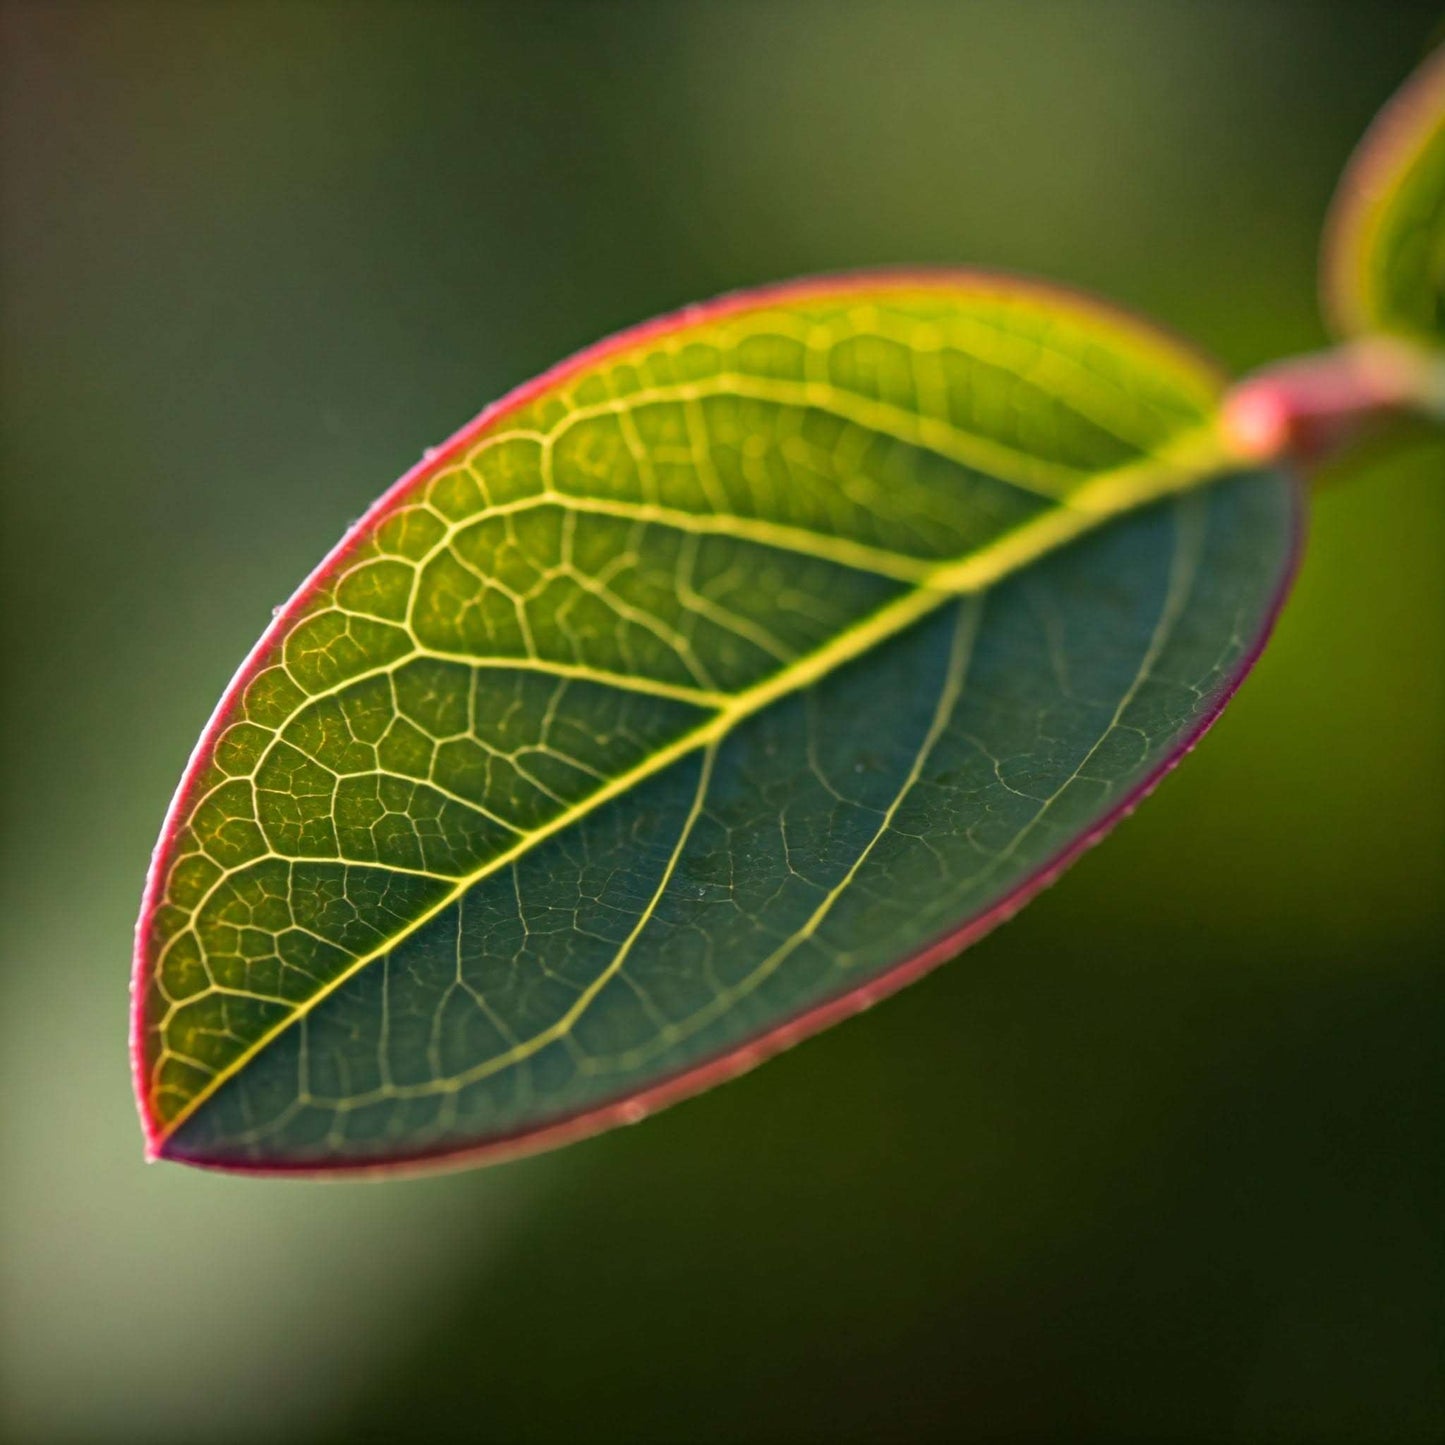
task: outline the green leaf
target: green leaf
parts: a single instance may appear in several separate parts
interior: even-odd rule
[[[1322,266],[1322,300],[1337,332],[1345,337],[1383,331],[1445,346],[1445,53],[1442,49],[1421,66],[1380,113],[1355,151],[1338,189],[1326,229]]]
[[[1014,911],[1149,788],[1210,723],[1258,653],[1292,570],[1299,502],[1292,482],[1230,462],[1214,426],[1220,379],[1177,344],[1092,302],[1010,279],[944,272],[827,279],[735,296],[636,329],[584,353],[488,410],[390,490],[282,610],[226,694],[185,775],[154,858],[139,928],[133,1041],[138,1092],[152,1155],[240,1169],[356,1168],[537,1147],[622,1121],[731,1074],[917,976]]]

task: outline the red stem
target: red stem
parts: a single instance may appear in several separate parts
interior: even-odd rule
[[[1312,467],[1332,457],[1386,419],[1408,413],[1445,420],[1445,361],[1409,342],[1375,335],[1327,351],[1284,361],[1263,369],[1234,386],[1222,409],[1225,434],[1237,452],[1247,460],[1265,462],[1292,460]]]

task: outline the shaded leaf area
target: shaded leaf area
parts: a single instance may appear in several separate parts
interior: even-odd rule
[[[741,1067],[778,1030],[839,999],[867,1002],[920,950],[1019,897],[1199,733],[1252,657],[1281,591],[1293,545],[1295,494],[1282,478],[1247,474],[1195,491],[1226,469],[1212,438],[1213,377],[1144,329],[1081,303],[997,282],[912,279],[732,302],[597,352],[472,428],[377,510],[292,606],[226,700],[161,851],[143,939],[140,1063],[156,1144],[165,1155],[227,1165],[342,1164],[444,1155],[577,1119],[724,1060]]]
[[[1436,345],[1445,344],[1445,50],[1424,64],[1383,110],[1359,146],[1342,183],[1330,227],[1323,296],[1338,329],[1347,334],[1372,331],[1399,333]]]

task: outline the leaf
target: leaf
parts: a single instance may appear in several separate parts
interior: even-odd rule
[[[1321,287],[1324,307],[1337,333],[1345,337],[1380,331],[1406,336],[1438,346],[1445,345],[1445,49],[1427,60],[1384,107],[1358,146],[1338,187],[1325,232]]]
[[[732,297],[643,326],[585,352],[488,410],[389,490],[281,611],[224,696],[193,757],[158,843],[139,926],[132,1047],[151,1154],[235,1169],[356,1168],[534,1148],[623,1121],[726,1077],[912,979],[1008,916],[1139,798],[1212,721],[1260,649],[1293,567],[1300,501],[1290,480],[1234,469],[1216,435],[1217,376],[1176,344],[1091,302],[1010,279],[944,272],[826,278]]]

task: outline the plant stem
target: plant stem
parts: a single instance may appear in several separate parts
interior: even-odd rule
[[[1370,336],[1322,352],[1278,362],[1244,379],[1228,394],[1222,411],[1225,436],[1242,459],[1257,463],[1290,460],[1312,467],[1330,459],[1384,421],[1403,415],[1425,416],[1445,423],[1445,358],[1409,342],[1386,336]]]

